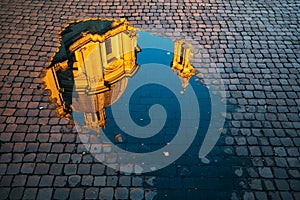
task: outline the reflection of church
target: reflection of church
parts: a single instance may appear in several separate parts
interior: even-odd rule
[[[88,128],[97,130],[101,127],[105,126],[105,107],[109,106],[115,102],[121,95],[125,89],[127,84],[127,77],[133,76],[138,68],[136,61],[136,54],[139,50],[137,45],[136,32],[134,28],[127,23],[123,18],[119,21],[107,20],[93,20],[76,22],[66,27],[60,34],[62,41],[61,47],[55,55],[44,79],[48,88],[52,93],[51,97],[57,101],[57,107],[58,114],[66,116],[72,112],[83,115],[80,125],[84,128]]]
[[[116,102],[123,93],[127,85],[127,78],[133,76],[139,67],[136,63],[136,53],[140,51],[137,42],[136,30],[123,19],[119,21],[98,19],[77,22],[70,24],[60,33],[61,41],[61,45],[58,51],[54,56],[51,64],[47,70],[44,80],[48,89],[52,92],[51,98],[56,100],[58,114],[69,118],[71,114],[76,118],[76,122],[82,129],[91,129],[97,131],[106,124],[105,108]],[[184,89],[187,87],[189,79],[193,76],[195,72],[189,61],[191,54],[191,46],[181,41],[176,41],[174,47],[174,56],[172,62],[171,67],[178,75],[181,80]]]
[[[174,55],[171,67],[175,73],[176,72],[179,78],[181,79],[182,83],[182,87],[185,89],[188,85],[189,79],[195,74],[195,70],[193,66],[191,65],[190,60],[190,59],[192,55],[191,51],[192,45],[184,42],[185,41],[175,41],[174,48]]]

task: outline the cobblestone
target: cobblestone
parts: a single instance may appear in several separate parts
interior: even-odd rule
[[[91,174],[96,175],[100,175],[104,174],[105,166],[101,164],[92,164]]]
[[[38,192],[37,188],[26,188],[25,190],[22,198],[25,199],[35,199],[37,194],[37,190]]]
[[[118,181],[118,177],[116,176],[107,176],[106,181],[107,186],[116,186]]]
[[[142,200],[144,197],[144,190],[140,188],[134,188],[130,190],[130,199],[135,200]]]
[[[119,185],[122,186],[130,186],[131,184],[131,177],[129,176],[121,176],[119,179]]]
[[[73,164],[66,164],[64,168],[64,174],[68,175],[75,174],[76,174],[77,169],[77,165]]]
[[[83,196],[84,192],[84,189],[82,188],[72,188],[70,194],[70,199],[82,199],[84,195]]]
[[[79,186],[80,185],[81,177],[78,175],[71,175],[73,176],[69,176],[68,180],[68,184],[72,187]]]
[[[275,178],[275,183],[278,189],[278,190],[283,191],[281,190],[285,191],[289,190],[289,185],[287,181],[286,180],[276,179]]]
[[[39,186],[44,187],[46,187],[49,186],[47,187],[51,186],[54,178],[54,176],[50,175],[43,175],[43,177],[42,175],[39,183]]]
[[[298,2],[294,0],[256,1],[197,1],[193,0],[181,1],[100,1],[91,0],[75,1],[43,1],[23,0],[16,3],[4,0],[0,2],[0,21],[1,25],[0,54],[0,199],[98,199],[130,198],[135,199],[227,199],[231,197],[238,199],[300,199],[299,123],[300,83]],[[49,95],[41,78],[43,70],[59,44],[58,32],[69,22],[74,20],[93,17],[125,18],[136,27],[154,33],[180,39],[192,39],[195,49],[200,49],[200,54],[194,54],[200,62],[199,69],[205,80],[217,68],[225,84],[227,101],[226,123],[219,142],[207,157],[210,162],[205,164],[197,156],[202,139],[197,139],[193,146],[179,159],[166,168],[149,175],[158,176],[150,185],[146,183],[144,175],[123,175],[117,170],[106,167],[91,156],[78,136],[74,127],[68,120],[57,117],[54,111],[56,105],[50,102]],[[91,145],[89,150],[109,152],[113,151],[112,147],[99,148],[95,145]],[[106,156],[112,161],[117,161],[115,156]]]
[[[132,185],[135,186],[142,186],[143,181],[141,177],[132,177]]]
[[[123,188],[119,187],[117,189],[116,187],[115,194],[115,198],[118,199],[128,199],[129,192],[127,188]]]
[[[93,184],[93,178],[94,180],[93,176],[89,175],[84,175],[83,177],[82,175],[81,185],[86,186],[92,186]]]
[[[67,183],[68,177],[66,176],[56,176],[54,180],[53,186],[54,185],[56,187],[65,187]]]
[[[262,167],[264,168],[259,168],[259,173],[262,177],[267,178],[273,178],[273,174],[270,168],[266,167]]]
[[[16,175],[13,180],[12,185],[13,186],[25,186],[27,176],[25,175]]]
[[[52,188],[43,188],[39,189],[37,197],[37,199],[41,200],[45,199],[43,200],[47,199],[51,199],[52,194],[53,190]]]
[[[91,166],[90,164],[79,164],[77,172],[79,174],[90,174],[90,170]]]
[[[50,166],[49,164],[39,163],[37,163],[35,169],[34,173],[37,174],[47,174],[49,170],[49,166]]]
[[[99,189],[97,188],[88,188],[85,193],[85,198],[90,199],[98,199],[99,191]]]
[[[58,175],[62,174],[63,168],[64,166],[61,164],[52,164],[50,168],[49,174]]]
[[[290,186],[292,190],[296,191],[300,191],[300,181],[298,180],[290,180]]]
[[[38,186],[38,184],[40,180],[41,177],[36,175],[32,175],[34,176],[29,176],[27,182],[26,186],[33,187]]]
[[[55,188],[54,197],[56,199],[68,199],[69,193],[70,193],[70,189],[68,188],[57,188],[56,190]]]
[[[12,199],[21,199],[23,195],[24,188],[22,187],[14,187],[16,188],[12,188],[10,192],[9,198]]]
[[[105,186],[106,184],[106,176],[95,176],[94,179],[94,186]]]
[[[112,200],[113,198],[114,191],[113,188],[109,187],[107,188],[101,188],[100,191],[99,198],[102,199]]]

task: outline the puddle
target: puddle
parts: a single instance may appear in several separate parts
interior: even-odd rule
[[[136,29],[124,20],[97,20],[78,21],[70,24],[60,33],[61,41],[61,46],[54,56],[44,79],[47,89],[51,90],[51,98],[57,103],[57,113],[61,116],[74,121],[81,139],[89,151],[100,161],[118,170],[122,169],[126,173],[141,173],[153,171],[163,168],[175,161],[189,148],[197,135],[197,143],[205,147],[202,151],[202,160],[209,160],[204,157],[213,147],[217,141],[221,130],[211,126],[211,121],[214,120],[212,113],[214,103],[208,88],[204,84],[197,71],[199,67],[191,63],[193,46],[185,41],[173,41],[167,38],[154,35]],[[209,128],[214,129],[210,138],[206,139]],[[219,124],[223,126],[222,121],[215,120],[214,124]],[[96,149],[94,144],[98,144]]]

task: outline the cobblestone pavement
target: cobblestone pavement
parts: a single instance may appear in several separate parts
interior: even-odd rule
[[[0,199],[68,199],[97,199],[232,199],[300,199],[300,115],[300,63],[300,36],[299,32],[300,2],[296,0],[282,0],[226,1],[222,0],[152,1],[107,1],[79,0],[74,1],[60,0],[45,1],[23,0],[1,0],[0,5],[1,40],[0,61],[0,133]],[[198,43],[202,54],[202,63],[205,68],[216,67],[220,70],[228,92],[228,112],[226,118],[226,127],[217,145],[205,160],[200,160],[194,157],[199,148],[195,145],[183,157],[165,169],[149,174],[129,176],[115,171],[94,160],[86,151],[80,142],[72,125],[67,120],[56,117],[54,104],[49,104],[49,96],[41,79],[43,71],[59,44],[57,32],[70,21],[89,17],[126,17],[129,22],[136,27],[177,37],[189,37]]]

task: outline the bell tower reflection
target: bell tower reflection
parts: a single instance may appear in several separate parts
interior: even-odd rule
[[[174,55],[171,66],[172,70],[177,73],[178,76],[181,80],[183,89],[185,89],[188,85],[188,83],[191,77],[195,74],[195,70],[193,66],[192,66],[190,62],[190,58],[192,57],[191,48],[192,50],[192,45],[184,42],[185,41],[175,41],[174,46]]]
[[[76,22],[69,25],[60,33],[61,39],[61,45],[58,52],[54,56],[51,64],[47,70],[44,80],[48,89],[52,91],[51,98],[56,99],[57,107],[57,111],[60,116],[64,116],[68,118],[72,115],[80,115],[76,117],[82,118],[80,126],[87,129],[92,129],[97,131],[106,124],[105,107],[109,106],[115,102],[121,96],[125,89],[127,84],[127,78],[131,77],[135,74],[139,67],[136,63],[136,53],[140,51],[137,42],[137,36],[135,28],[131,26],[124,18],[119,21],[113,20],[97,20],[91,20]]]
[[[60,32],[61,44],[50,65],[47,70],[44,80],[46,84],[46,89],[51,90],[51,98],[56,101],[58,115],[68,118],[72,116],[77,119],[76,122],[83,130],[94,130],[98,132],[101,128],[106,126],[106,119],[105,108],[110,106],[118,100],[124,92],[128,82],[128,78],[134,76],[139,68],[136,62],[137,58],[137,54],[140,50],[137,43],[137,38],[136,29],[132,26],[124,19],[119,20],[97,19],[90,19],[88,20],[75,22],[68,25]],[[171,63],[171,69],[177,74],[181,81],[183,89],[187,88],[190,78],[195,74],[195,70],[190,62],[192,46],[184,41],[174,41],[174,56],[166,63]]]

